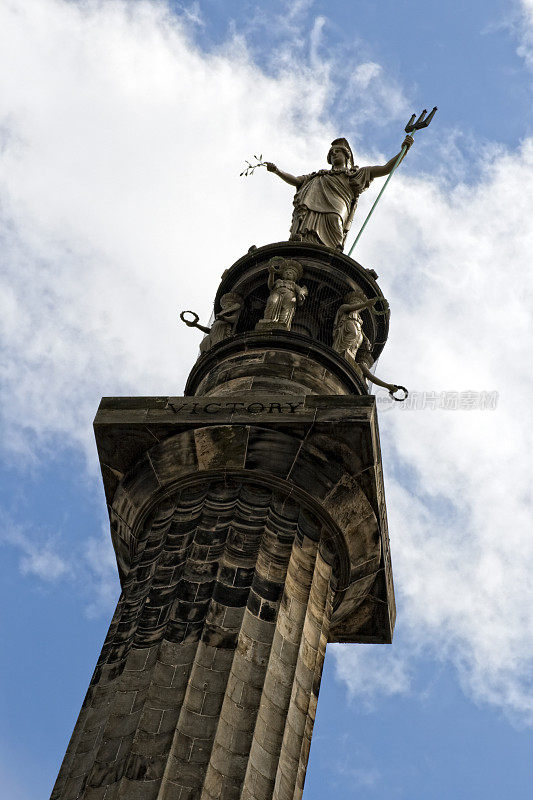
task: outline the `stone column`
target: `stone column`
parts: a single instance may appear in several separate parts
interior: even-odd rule
[[[331,616],[333,588],[331,554],[321,543],[320,523],[308,520],[301,505],[276,491],[238,481],[215,481],[167,499],[153,509],[139,537],[143,549],[130,573],[54,792],[54,800],[121,798],[161,799],[265,797],[294,795],[300,763],[306,763],[309,709],[313,708],[324,655],[319,639]]]
[[[303,788],[327,642],[391,642],[395,613],[375,402],[367,393],[362,374],[331,348],[331,320],[348,287],[358,281],[368,294],[378,293],[369,276],[346,257],[315,247],[283,243],[250,253],[226,273],[219,293],[236,290],[246,303],[240,329],[202,354],[189,377],[185,397],[103,398],[94,424],[122,593],[57,780],[51,800],[300,800]],[[310,288],[309,304],[294,323],[314,337],[283,330],[257,333],[262,275],[274,250],[305,256],[305,278]],[[386,337],[386,323],[368,321],[367,334],[378,354]]]

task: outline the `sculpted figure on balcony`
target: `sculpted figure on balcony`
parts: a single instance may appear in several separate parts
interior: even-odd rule
[[[268,287],[270,292],[265,309],[263,319],[255,326],[259,330],[263,329],[282,328],[289,331],[296,308],[304,303],[308,293],[307,287],[299,285],[295,282],[303,276],[303,270],[301,264],[295,260],[278,257],[273,257],[269,263]]]

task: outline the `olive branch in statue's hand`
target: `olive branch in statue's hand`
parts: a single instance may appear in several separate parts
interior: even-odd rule
[[[259,167],[266,166],[269,162],[262,161],[262,153],[259,157],[255,155],[252,157],[256,160],[256,164],[251,164],[247,159],[245,162],[247,165],[245,169],[241,172],[239,176],[246,176],[253,175],[255,169]]]

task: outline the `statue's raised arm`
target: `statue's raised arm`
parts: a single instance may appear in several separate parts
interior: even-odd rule
[[[315,243],[342,251],[357,205],[359,195],[368,188],[374,178],[388,176],[362,226],[348,254],[350,255],[391,177],[412,145],[414,133],[428,126],[436,113],[437,106],[428,114],[425,109],[416,121],[414,113],[405,127],[406,136],[399,151],[386,164],[361,167],[355,165],[352,150],[346,138],[335,139],[331,144],[327,157],[330,168],[298,176],[280,170],[275,163],[262,160],[262,155],[254,157],[257,163],[253,164],[247,161],[245,169],[240,174],[246,176],[252,174],[257,167],[265,167],[297,190],[293,201],[294,209],[289,240]]]
[[[301,179],[283,171],[278,168],[274,163],[270,162],[264,162],[266,167],[269,172],[272,172],[278,176],[287,183],[293,186],[298,187],[299,183]]]
[[[402,143],[402,145],[399,152],[390,159],[385,165],[379,166],[373,166],[369,167],[371,178],[382,177],[391,173],[394,168],[399,165],[412,145],[414,140],[411,135],[407,135]]]
[[[359,196],[370,184],[374,178],[388,175],[393,169],[402,153],[402,158],[413,143],[413,136],[407,136],[402,144],[402,150],[384,165],[360,167],[354,164],[353,154],[349,144],[345,138],[334,139],[326,158],[331,168],[322,169],[306,175],[296,176],[281,170],[272,162],[260,162],[262,166],[296,188],[293,204],[294,208],[289,240],[309,242],[325,245],[333,249],[342,250],[346,236],[349,231]]]
[[[352,151],[348,142],[344,137],[333,141],[327,156],[327,161],[331,166],[306,175],[296,176],[281,170],[272,162],[261,162],[268,170],[296,189],[293,203],[294,209],[289,240],[311,242],[342,250],[346,236],[349,230],[359,195],[369,186],[374,177],[388,174],[396,162],[398,155],[382,166],[357,167],[354,163]],[[412,142],[412,137],[408,137],[404,143],[409,147]]]

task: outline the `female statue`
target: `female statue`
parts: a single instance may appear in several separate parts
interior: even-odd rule
[[[195,327],[207,334],[200,343],[200,352],[203,354],[208,351],[211,347],[231,335],[243,304],[243,299],[238,293],[230,292],[221,296],[220,301],[221,310],[215,316],[215,320],[210,328],[199,324],[199,317],[194,311],[183,311],[180,315],[181,320],[189,327]],[[192,320],[186,318],[184,314],[191,314],[193,318]]]
[[[351,291],[344,297],[345,302],[339,307],[335,317],[333,329],[333,349],[344,357],[355,359],[358,351],[364,341],[369,342],[362,329],[362,320],[359,312],[365,309],[374,307],[375,303],[379,300],[383,303],[384,309],[381,313],[385,313],[388,309],[388,302],[383,298],[374,298],[367,300],[361,292]]]
[[[388,175],[392,170],[401,152],[394,156],[384,166],[372,166],[362,167],[354,166],[352,150],[346,138],[339,138],[332,142],[327,158],[331,168],[296,177],[280,170],[271,162],[263,162],[269,170],[297,189],[294,198],[294,209],[290,234],[290,240],[312,242],[325,245],[342,251],[345,239],[350,227],[360,194],[366,189],[374,178]],[[407,135],[402,145],[409,149],[413,142],[412,136]]]
[[[339,308],[335,317],[333,329],[333,349],[348,360],[353,360],[355,367],[366,380],[379,386],[386,388],[393,399],[403,401],[409,395],[404,386],[388,383],[374,376],[370,370],[373,363],[371,343],[362,330],[362,321],[359,312],[367,308],[372,309],[377,301],[381,301],[383,309],[373,312],[380,315],[388,313],[389,307],[386,298],[375,298],[367,300],[361,291],[352,291],[345,296],[345,301]],[[404,392],[403,397],[395,397],[395,393],[401,390]]]
[[[294,260],[285,259],[281,257],[273,257],[269,263],[269,271],[268,286],[270,293],[266,306],[263,319],[257,324],[256,328],[283,328],[290,330],[293,317],[297,306],[302,305],[308,293],[307,287],[299,285],[295,282],[303,276],[303,269],[300,263]]]
[[[216,315],[207,337],[206,335],[200,344],[200,350],[203,354],[214,345],[231,335],[233,331],[233,328],[243,304],[243,300],[241,296],[234,292],[230,292],[221,296],[220,301],[221,310]]]

